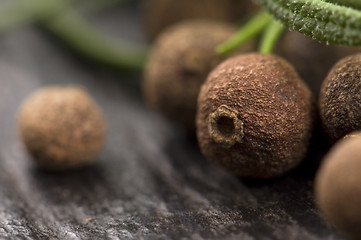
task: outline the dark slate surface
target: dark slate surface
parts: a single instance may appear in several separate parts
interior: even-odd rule
[[[148,109],[143,102],[138,88],[140,76],[132,77],[115,73],[84,62],[62,48],[51,38],[41,30],[32,27],[15,31],[0,38],[0,179],[0,239],[250,239],[345,239],[326,226],[319,216],[313,202],[312,183],[315,163],[320,155],[312,154],[307,163],[284,177],[270,181],[260,181],[240,179],[207,162],[200,154],[194,137],[187,135],[180,126],[170,122]],[[46,173],[36,168],[17,138],[16,125],[16,111],[24,97],[40,87],[51,84],[79,84],[85,86],[103,108],[106,115],[108,127],[108,143],[98,160],[93,166],[79,171],[59,174]],[[141,32],[136,16],[119,8],[96,17],[93,22],[104,31],[115,36],[141,41]]]

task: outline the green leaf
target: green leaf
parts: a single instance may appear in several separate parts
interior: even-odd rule
[[[226,42],[222,43],[216,47],[216,53],[222,55],[229,53],[233,51],[240,46],[249,40],[261,33],[268,24],[273,20],[271,16],[267,13],[263,11],[261,11],[249,21],[229,39]]]
[[[257,0],[273,17],[281,22],[291,29],[297,31],[320,41],[337,44],[352,46],[361,46],[361,11],[350,7],[342,6],[320,0]],[[339,0],[337,2],[346,4],[346,1]]]
[[[260,43],[259,52],[265,54],[271,54],[280,36],[284,30],[284,26],[280,23],[274,20],[267,26],[267,27],[266,31],[265,31]]]

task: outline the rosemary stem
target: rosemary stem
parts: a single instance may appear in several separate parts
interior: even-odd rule
[[[264,8],[277,20],[283,23],[287,27],[322,42],[352,46],[361,46],[361,10],[343,5],[340,3],[346,3],[347,0],[330,0],[334,2],[337,1],[339,4],[328,2],[324,0],[255,0]],[[360,6],[361,2],[356,4]]]
[[[63,1],[59,1],[29,0],[13,0],[9,2],[2,4],[0,10],[0,35],[11,29],[22,26],[26,25],[34,21],[50,16],[54,15],[56,13],[61,11],[67,7],[70,1],[71,0]]]
[[[235,35],[230,38],[230,39],[223,43],[222,43],[216,47],[216,52],[221,55],[226,54],[234,50],[246,42],[260,33],[267,25],[272,19],[271,16],[267,13],[263,11],[259,13],[244,25],[243,25],[241,29],[235,33]]]
[[[272,20],[272,22],[268,25],[266,30],[261,40],[259,48],[259,52],[265,54],[271,54],[281,34],[284,30],[285,29],[284,26],[280,23],[274,20]]]
[[[145,61],[146,51],[145,47],[139,47],[117,40],[112,39],[96,30],[79,14],[72,10],[68,4],[80,0],[12,0],[8,5],[3,5],[0,9],[0,34],[5,32],[10,29],[28,24],[36,21],[42,24],[46,29],[50,31],[74,50],[95,61],[121,69],[137,69],[142,68]]]
[[[147,51],[146,47],[142,47],[131,45],[119,40],[115,40],[101,33],[95,29],[80,16],[70,9],[69,9],[61,14],[44,22],[43,25],[50,31],[74,50],[96,61],[122,70],[127,69],[139,69],[143,67],[145,60]]]

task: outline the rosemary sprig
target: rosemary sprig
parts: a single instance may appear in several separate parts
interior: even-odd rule
[[[139,69],[143,67],[145,60],[147,49],[142,46],[138,46],[118,40],[112,39],[91,26],[82,16],[72,9],[70,4],[81,0],[13,0],[7,4],[3,4],[0,10],[0,34],[17,27],[35,22],[39,23],[67,44],[72,49],[95,61],[114,67],[121,70]],[[106,5],[103,1],[100,7]]]
[[[265,31],[260,43],[259,50],[260,53],[267,54],[271,54],[281,34],[284,30],[285,29],[283,25],[280,23],[274,20],[267,26],[267,27],[266,31]]]
[[[4,33],[12,29],[22,26],[24,26],[37,20],[46,18],[64,10],[73,0],[60,1],[56,1],[48,0],[50,1],[38,0],[14,0],[1,4],[0,13],[0,34]]]
[[[234,50],[244,43],[261,33],[264,29],[272,20],[272,19],[269,14],[263,11],[259,13],[249,21],[227,41],[217,46],[216,51],[217,53],[221,55],[226,54]]]
[[[147,48],[112,39],[93,28],[87,21],[70,9],[55,18],[49,19],[45,22],[42,23],[46,28],[74,50],[96,61],[122,70],[129,69],[141,69],[143,66],[146,58]]]
[[[293,30],[297,31],[320,41],[337,44],[352,46],[361,46],[361,11],[354,8],[352,6],[360,8],[361,4],[361,1],[333,0],[326,2],[322,0],[256,0],[261,5],[276,19],[280,21],[286,26]],[[342,6],[337,4],[342,4]]]

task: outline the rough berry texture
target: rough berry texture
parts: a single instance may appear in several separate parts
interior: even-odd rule
[[[194,129],[197,97],[199,92],[200,87],[205,80],[208,74],[223,58],[216,55],[214,50],[216,45],[222,42],[232,35],[235,30],[233,26],[225,23],[206,21],[192,21],[177,25],[165,32],[156,42],[150,54],[144,75],[144,81],[143,88],[146,102],[152,107],[169,117],[183,123],[191,129]]]
[[[201,89],[198,100],[197,125],[197,134],[202,153],[209,159],[219,164],[241,176],[267,178],[280,175],[296,166],[305,156],[313,128],[315,114],[313,97],[310,91],[290,65],[279,57],[254,53],[242,55],[226,60],[211,72]]]
[[[330,71],[326,78],[322,84],[319,99],[320,117],[321,115],[322,122],[326,132],[332,140],[336,140],[353,131],[361,129],[361,53],[344,58],[336,63],[334,67]]]
[[[103,145],[105,136],[105,125],[102,113],[97,105],[86,92],[85,90],[79,87],[55,87],[47,87],[39,90],[26,99],[21,108],[19,114],[19,128],[20,136],[26,148],[40,167],[50,170],[62,170],[81,167],[89,164],[94,161]]]
[[[316,176],[315,185],[315,192],[316,202],[322,213],[326,221],[338,229],[348,234],[355,239],[361,239],[361,210],[360,206],[361,200],[361,176],[360,172],[361,166],[361,136],[360,132],[358,133],[339,141],[331,150],[325,158]]]

